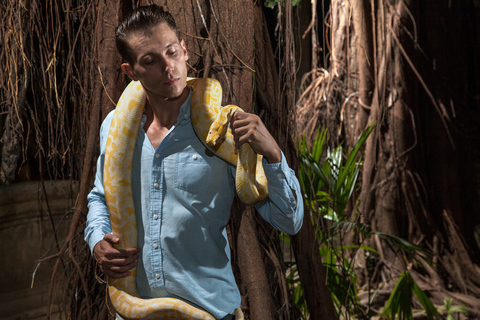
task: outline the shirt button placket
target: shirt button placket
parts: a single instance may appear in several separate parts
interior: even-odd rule
[[[156,281],[163,281],[161,272],[161,265],[163,264],[161,260],[161,256],[159,251],[156,251],[160,248],[160,244],[156,241],[159,241],[160,237],[161,229],[161,222],[159,218],[160,212],[155,211],[157,210],[156,208],[154,212],[150,213],[153,218],[156,225],[151,228],[152,233],[151,236],[151,240],[154,244],[151,244],[152,256],[152,262],[155,261],[153,264],[154,272],[154,276]],[[152,175],[153,184],[152,195],[152,201],[162,201],[161,187],[163,171],[163,165],[160,153],[155,153],[154,166],[157,168]]]

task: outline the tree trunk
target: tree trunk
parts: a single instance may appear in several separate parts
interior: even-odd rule
[[[478,38],[474,38],[473,2],[432,1],[423,2],[405,1],[388,1],[350,2],[332,1],[329,24],[332,28],[331,65],[319,89],[310,89],[312,94],[323,97],[333,96],[337,92],[341,92],[336,103],[329,103],[328,98],[319,102],[314,109],[326,108],[322,115],[334,114],[338,117],[333,122],[328,117],[318,120],[320,124],[329,127],[330,134],[351,146],[365,126],[376,121],[377,126],[366,142],[358,209],[364,223],[370,224],[373,229],[399,236],[431,250],[434,261],[440,263],[448,275],[428,267],[413,269],[425,289],[432,289],[434,303],[443,304],[445,290],[457,290],[475,297],[468,301],[472,310],[478,309],[479,283],[478,251],[480,246],[475,244],[475,231],[480,222],[477,207],[473,205],[478,197],[478,175],[472,173],[479,144],[470,138],[478,135],[478,99],[473,98],[478,86]],[[412,266],[409,259],[399,259],[381,242],[372,239],[370,243],[385,255],[376,274],[381,276],[377,281],[385,280]],[[449,293],[460,304],[468,300]],[[342,81],[338,88],[330,88],[336,81]],[[350,38],[355,38],[355,49],[350,44]],[[342,128],[335,130],[339,120]],[[309,134],[315,131],[308,127]]]
[[[295,77],[294,71],[296,68],[295,63],[290,60],[294,55],[293,50],[288,46],[294,46],[292,30],[288,23],[292,23],[291,16],[285,13],[282,29],[285,33],[284,38],[279,39],[279,43],[285,43],[284,52],[284,61],[287,66],[281,67],[279,74],[273,62],[273,53],[266,28],[258,24],[255,31],[256,47],[264,49],[256,54],[256,69],[261,72],[256,75],[257,95],[260,115],[264,115],[263,120],[269,130],[276,139],[286,156],[288,162],[292,168],[298,169],[298,158],[291,137],[296,132],[294,122],[291,121],[295,106],[295,85],[293,85]],[[303,226],[299,233],[291,238],[293,250],[311,319],[335,319],[335,312],[327,285],[325,269],[319,253],[318,241],[315,236],[308,210],[305,211]],[[255,21],[265,21],[261,8],[257,5],[255,10]],[[286,2],[283,11],[291,10],[291,3]],[[278,82],[279,77],[284,80]]]
[[[359,104],[355,122],[356,124],[355,136],[359,136],[367,124],[368,117],[372,102],[373,94],[375,87],[374,67],[375,63],[373,54],[374,50],[374,45],[372,27],[372,9],[369,1],[354,0],[352,6],[354,32],[356,36],[356,50],[358,57],[357,59],[359,78],[358,90],[359,94]]]
[[[272,298],[272,294],[269,289],[268,279],[261,249],[258,241],[257,230],[258,230],[255,215],[253,207],[247,206],[241,214],[239,230],[236,240],[237,261],[240,272],[241,283],[246,289],[248,295],[249,315],[251,319],[277,319]]]
[[[2,60],[0,75],[0,79],[5,82],[0,84],[0,88],[3,83],[4,88],[4,92],[1,96],[6,104],[7,115],[5,119],[3,133],[0,140],[2,144],[0,174],[0,182],[7,184],[14,182],[19,166],[19,160],[24,150],[24,135],[27,130],[28,125],[24,118],[27,100],[27,85],[30,81],[30,72],[25,60],[21,57],[25,54],[23,49],[28,46],[28,24],[24,23],[26,14],[21,9],[21,3],[16,3],[3,9],[3,18],[8,23],[10,30],[15,30],[16,32],[7,32],[3,35],[2,44],[6,50],[2,50]]]

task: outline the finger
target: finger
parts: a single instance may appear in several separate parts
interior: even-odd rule
[[[128,264],[135,260],[136,258],[137,260],[139,256],[138,252],[135,252],[131,254],[126,254],[123,252],[110,252],[105,254],[106,261],[104,262],[107,262],[118,265],[123,265]]]
[[[250,114],[240,110],[238,110],[233,114],[232,118],[235,120],[239,120],[244,119],[250,115]]]
[[[118,257],[126,258],[127,257],[138,254],[140,251],[140,249],[138,248],[134,248],[120,249],[122,248],[116,249],[114,247],[115,252],[114,254]],[[112,252],[113,254],[113,251]]]
[[[139,254],[135,254],[127,257],[115,257],[114,259],[110,260],[110,263],[114,265],[125,266],[123,265],[128,265],[135,261],[139,258]]]
[[[134,261],[129,263],[125,265],[121,264],[114,264],[111,262],[106,263],[102,265],[100,265],[101,270],[106,274],[111,277],[117,274],[121,274],[124,275],[136,266],[138,260],[135,259]]]
[[[248,113],[241,111],[236,111],[234,115],[232,116],[231,121],[231,126],[232,130],[235,130],[241,127],[249,125],[251,123],[256,121],[256,117],[258,117],[254,114]]]
[[[105,270],[101,269],[102,272],[110,278],[117,279],[124,278],[130,275],[131,273],[132,272],[128,271],[120,273],[110,270]]]
[[[114,245],[119,243],[120,242],[120,238],[119,237],[112,234],[106,234],[103,239],[104,240],[111,245],[111,246],[114,250],[118,251],[120,256],[127,256],[138,252],[140,250],[137,248],[129,248],[125,249],[121,248],[114,248]]]
[[[259,116],[257,114],[244,112],[240,111],[237,111],[232,118],[235,122],[237,122],[241,124],[245,122],[255,122],[257,123],[261,121]]]
[[[136,260],[125,266],[112,266],[110,270],[113,272],[123,274],[128,272],[134,268],[137,264],[137,262]]]
[[[236,143],[240,142],[242,143],[246,141],[244,140],[252,139],[251,135],[253,131],[254,127],[253,129],[251,125],[250,126],[248,121],[246,121],[242,124],[243,123],[237,124],[240,122],[235,122],[235,128],[233,128],[232,133],[234,137],[234,139]]]
[[[255,132],[252,128],[248,127],[242,127],[242,128],[237,130],[235,136],[233,137],[237,138],[238,141],[243,142],[246,140],[250,139],[254,139],[255,133]]]
[[[248,128],[255,125],[255,119],[245,118],[243,119],[236,119],[232,122],[231,126],[232,130],[233,130],[237,131],[242,129],[243,128]]]
[[[130,271],[135,267],[136,267],[138,260],[135,259],[134,261],[126,265],[112,265],[110,264],[101,266],[100,268],[102,272],[111,278],[113,278],[117,279],[126,277],[130,275],[131,273]]]
[[[235,132],[234,136],[235,148],[238,149],[244,144],[246,140],[248,140],[244,133],[236,132]]]
[[[135,254],[139,253],[140,249],[138,248],[129,248],[125,249],[121,248],[115,248],[113,243],[108,240],[115,240],[110,237],[105,236],[103,241],[99,241],[99,250],[105,255],[110,258],[115,257],[128,257]],[[111,235],[111,236],[116,237],[116,236]],[[94,249],[94,251],[98,251],[96,250]]]
[[[255,133],[259,131],[261,128],[260,124],[258,122],[255,117],[249,117],[249,118],[241,120],[235,120],[234,125],[233,123],[234,128],[234,132],[233,133],[235,138],[236,138],[241,142],[245,142],[245,140],[254,140],[255,138]]]

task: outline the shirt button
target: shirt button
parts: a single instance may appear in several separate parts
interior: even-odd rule
[[[159,188],[159,184],[157,183],[155,183],[154,186],[157,190]]]
[[[187,119],[188,117],[188,115],[186,114],[184,114],[184,118]]]
[[[157,244],[153,244],[153,248],[156,249],[158,248],[158,245]]]
[[[158,215],[156,214],[152,217],[156,220],[158,219]]]
[[[198,156],[197,158],[197,155],[193,155],[193,159],[196,160],[197,160]]]
[[[157,274],[155,275],[156,279],[159,279],[161,277],[159,276],[161,275]]]
[[[279,179],[283,178],[283,175],[282,174],[278,174],[278,178],[281,178]]]
[[[161,156],[159,154],[155,154],[155,157],[158,158]]]
[[[296,206],[297,202],[296,204],[296,201],[293,201],[292,204],[294,206]]]

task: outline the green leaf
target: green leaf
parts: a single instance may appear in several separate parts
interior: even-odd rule
[[[414,258],[415,255],[419,255],[429,263],[432,263],[430,257],[429,259],[430,252],[426,249],[420,246],[414,244],[404,239],[397,236],[377,231],[373,231],[368,234],[370,235],[375,234],[379,236],[396,255],[399,248]]]
[[[343,221],[339,221],[339,222],[332,224],[331,229],[333,233],[341,232],[345,233],[349,232],[353,230],[360,232],[365,238],[374,233],[369,233],[370,229],[370,226],[368,225],[357,222]]]
[[[363,145],[376,124],[376,122],[372,123],[364,132],[363,131],[357,140],[352,151],[350,153],[347,159],[344,169],[340,172],[337,181],[338,179],[338,185],[342,185],[347,175],[351,172],[357,161],[357,155]]]
[[[284,0],[264,0],[264,3],[265,7],[272,8],[277,4],[280,3],[283,7],[285,4]],[[300,0],[292,0],[291,3],[292,6],[295,6],[299,4],[300,2]]]
[[[265,7],[270,8],[272,8],[280,1],[276,0],[265,0],[264,3]]]
[[[339,220],[339,219],[335,211],[330,208],[323,216],[323,218],[331,221],[338,222]]]
[[[363,245],[357,245],[351,244],[353,245],[347,245],[339,247],[337,248],[348,249],[352,249],[363,250],[375,253],[376,254],[380,254],[378,251],[371,247]]]
[[[437,309],[436,308],[427,296],[419,287],[415,282],[408,271],[406,271],[401,274],[397,283],[384,309],[381,313],[381,315],[394,319],[397,315],[399,320],[408,320],[413,319],[413,306],[412,299],[414,293],[424,308],[428,319],[441,319]]]
[[[413,280],[408,272],[403,272],[400,276],[398,281],[390,296],[388,301],[381,315],[393,319],[397,316],[399,320],[408,320],[413,319],[413,308],[412,304],[413,288]]]
[[[418,285],[412,279],[413,285],[413,290],[415,294],[426,311],[427,319],[440,319],[440,316],[436,308],[427,296],[424,291],[422,291]]]
[[[316,136],[312,152],[313,158],[315,162],[320,162],[321,158],[323,154],[324,144],[327,134],[327,130],[322,130],[321,134],[317,129],[317,131]]]

